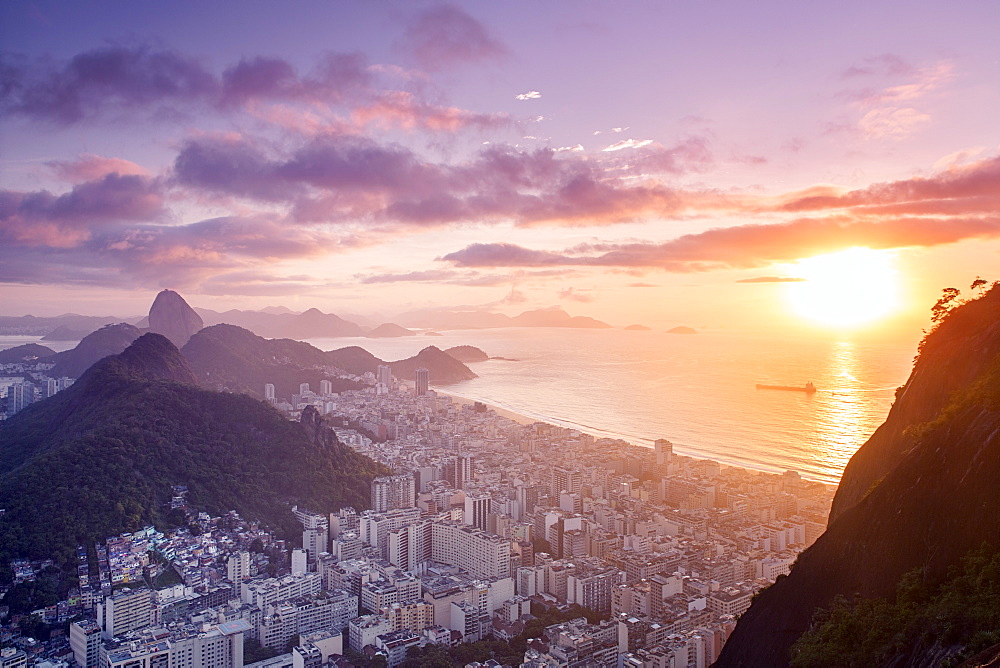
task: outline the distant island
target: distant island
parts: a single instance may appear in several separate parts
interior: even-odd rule
[[[698,332],[696,330],[690,327],[684,326],[679,326],[671,329],[666,332],[672,334],[695,334]]]
[[[624,330],[629,331],[651,331],[652,328],[644,325],[638,324],[633,324],[625,327],[624,326]]]
[[[462,345],[446,349],[444,352],[462,363],[468,363],[486,361],[490,359],[487,353],[476,347],[469,345]]]
[[[409,336],[413,336],[417,333],[394,323],[384,323],[367,333],[367,338],[392,338]]]

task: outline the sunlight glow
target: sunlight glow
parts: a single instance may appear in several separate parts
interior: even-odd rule
[[[886,251],[877,251],[866,248],[852,248],[839,252],[801,260],[791,267],[791,271],[806,281],[788,285],[788,296],[792,306],[799,315],[824,324],[841,327],[848,327],[866,324],[890,315],[900,307],[897,273],[894,267],[894,255]]]

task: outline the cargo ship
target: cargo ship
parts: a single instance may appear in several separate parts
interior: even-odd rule
[[[776,385],[756,384],[756,389],[780,390],[789,391],[795,391],[809,393],[814,393],[817,391],[812,382],[808,382],[803,386],[782,386]]]

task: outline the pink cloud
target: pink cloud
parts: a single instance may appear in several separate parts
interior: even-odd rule
[[[421,129],[436,131],[456,132],[470,128],[482,130],[508,127],[513,124],[512,120],[507,114],[483,114],[471,112],[454,107],[443,107],[430,104],[405,91],[393,91],[378,96],[372,103],[354,108],[351,115],[356,124],[363,127],[372,124],[388,127],[399,127],[406,130]]]
[[[898,55],[889,53],[867,58],[859,64],[850,67],[842,73],[842,78],[849,78],[865,76],[906,76],[915,73],[915,68],[904,60]]]
[[[921,101],[935,93],[953,78],[953,65],[946,60],[924,68],[913,68],[892,56],[884,56],[879,60],[870,62],[868,68],[851,68],[845,75],[852,78],[864,75],[874,75],[895,79],[904,78],[906,82],[880,87],[869,87],[847,90],[842,94],[852,101],[862,115],[855,125],[864,138],[882,140],[899,140],[910,136],[931,123],[932,117],[927,111],[919,108]]]
[[[900,218],[882,222],[857,221],[845,218],[805,219],[770,225],[747,225],[714,229],[661,243],[597,244],[580,246],[560,252],[538,251],[511,244],[474,244],[439,258],[460,267],[532,267],[555,266],[642,267],[658,268],[674,272],[692,272],[731,268],[754,268],[857,246],[880,249],[947,244],[967,239],[1000,237],[1000,215],[987,218],[955,219]]]
[[[570,287],[560,290],[558,293],[559,298],[564,300],[585,303],[589,303],[594,301],[594,296],[588,292],[579,290],[575,288]]]
[[[359,279],[362,284],[395,283],[404,282],[438,282],[452,279],[459,275],[459,273],[451,270],[428,270],[403,273],[380,274],[368,275],[356,275],[355,278]]]
[[[137,164],[127,160],[87,154],[71,161],[50,161],[48,165],[60,179],[74,183],[97,180],[111,174],[142,176],[149,176],[149,171]]]
[[[796,212],[830,209],[852,209],[859,213],[876,214],[938,214],[947,212],[993,214],[1000,199],[1000,156],[950,168],[931,177],[917,177],[892,182],[875,184],[862,189],[844,192],[833,189],[818,189],[790,199],[779,206],[780,210]]]
[[[121,222],[152,221],[162,216],[164,199],[157,183],[147,177],[110,173],[99,179],[78,184],[67,193],[55,195],[47,191],[28,192],[0,191],[0,239],[31,245],[62,247],[72,247],[89,238],[92,231]]]
[[[762,276],[752,278],[737,280],[736,283],[754,284],[759,283],[777,283],[802,282],[808,280],[803,278],[788,277]]]
[[[931,123],[931,116],[910,107],[891,107],[874,109],[866,113],[858,123],[858,127],[866,137],[874,139],[888,138],[897,139],[908,137]]]

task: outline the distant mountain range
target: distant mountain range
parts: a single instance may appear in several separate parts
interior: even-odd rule
[[[259,520],[291,536],[300,530],[289,508],[296,503],[319,512],[329,512],[343,506],[368,507],[370,479],[387,473],[387,469],[341,444],[314,410],[305,410],[301,423],[291,422],[269,405],[243,394],[214,392],[197,387],[197,371],[166,337],[151,333],[139,337],[122,352],[95,363],[73,386],[44,401],[32,405],[0,424],[0,509],[0,562],[16,557],[54,557],[70,563],[76,546],[151,523],[166,526],[178,520],[167,516],[172,484],[186,484],[192,504],[216,514],[235,509],[247,518]]]
[[[611,328],[610,324],[585,316],[571,316],[562,309],[553,308],[526,311],[516,316],[476,310],[438,310],[405,313],[379,326],[363,316],[342,317],[313,308],[299,314],[279,305],[259,310],[230,310],[222,312],[201,308],[187,309],[182,316],[185,331],[218,324],[229,324],[242,327],[266,338],[285,338],[298,339],[375,336],[405,336],[407,328],[440,330],[529,327]],[[66,314],[52,317],[19,316],[0,316],[0,335],[18,335],[41,336],[46,340],[59,341],[78,340],[106,325],[125,322],[142,330],[161,331],[163,320],[150,325],[149,316],[97,317]],[[156,296],[166,300],[165,306],[176,306],[178,294],[166,289]],[[176,322],[177,313],[167,321]]]
[[[367,332],[366,336],[370,338],[391,338],[416,335],[417,333],[394,323],[384,323]]]
[[[333,314],[323,313],[314,307],[302,313],[229,310],[222,313],[206,309],[195,309],[202,318],[206,326],[217,324],[229,324],[242,327],[266,338],[287,338],[296,339],[364,336],[365,330],[360,326]]]
[[[65,314],[60,316],[48,317],[38,317],[29,315],[17,317],[11,316],[0,316],[0,335],[46,336],[56,333],[60,338],[51,338],[47,340],[78,340],[84,335],[94,331],[106,325],[126,321],[138,321],[139,317],[131,318],[124,318],[112,316],[97,317],[72,314]]]
[[[507,327],[558,327],[581,328],[611,328],[610,324],[585,316],[571,316],[562,309],[541,309],[528,311],[512,317],[501,313],[469,310],[442,310],[415,312],[400,315],[394,320],[407,327],[436,330],[502,328]]]
[[[267,339],[245,328],[230,324],[217,324],[202,328],[202,318],[175,292],[164,290],[155,299],[145,323],[154,331],[169,337],[187,359],[198,383],[208,389],[242,392],[261,398],[265,382],[274,384],[279,397],[287,398],[298,392],[300,383],[308,383],[315,392],[321,380],[331,380],[335,392],[361,388],[358,382],[342,378],[344,372],[357,376],[375,372],[380,365],[389,365],[400,380],[413,380],[416,367],[428,368],[432,384],[445,384],[475,378],[476,374],[462,363],[433,346],[429,346],[412,358],[389,362],[378,358],[359,347],[349,347],[325,352],[307,343],[290,338]],[[122,352],[144,332],[128,322],[107,325],[85,336],[75,348],[58,353],[38,344],[29,344],[3,351],[3,358],[18,361],[28,358],[42,358],[55,364],[49,376],[78,378],[98,360]],[[342,321],[338,317],[312,310],[299,315],[280,313],[266,317],[282,318],[291,330]],[[404,329],[395,325],[385,325],[382,331],[388,335]]]

